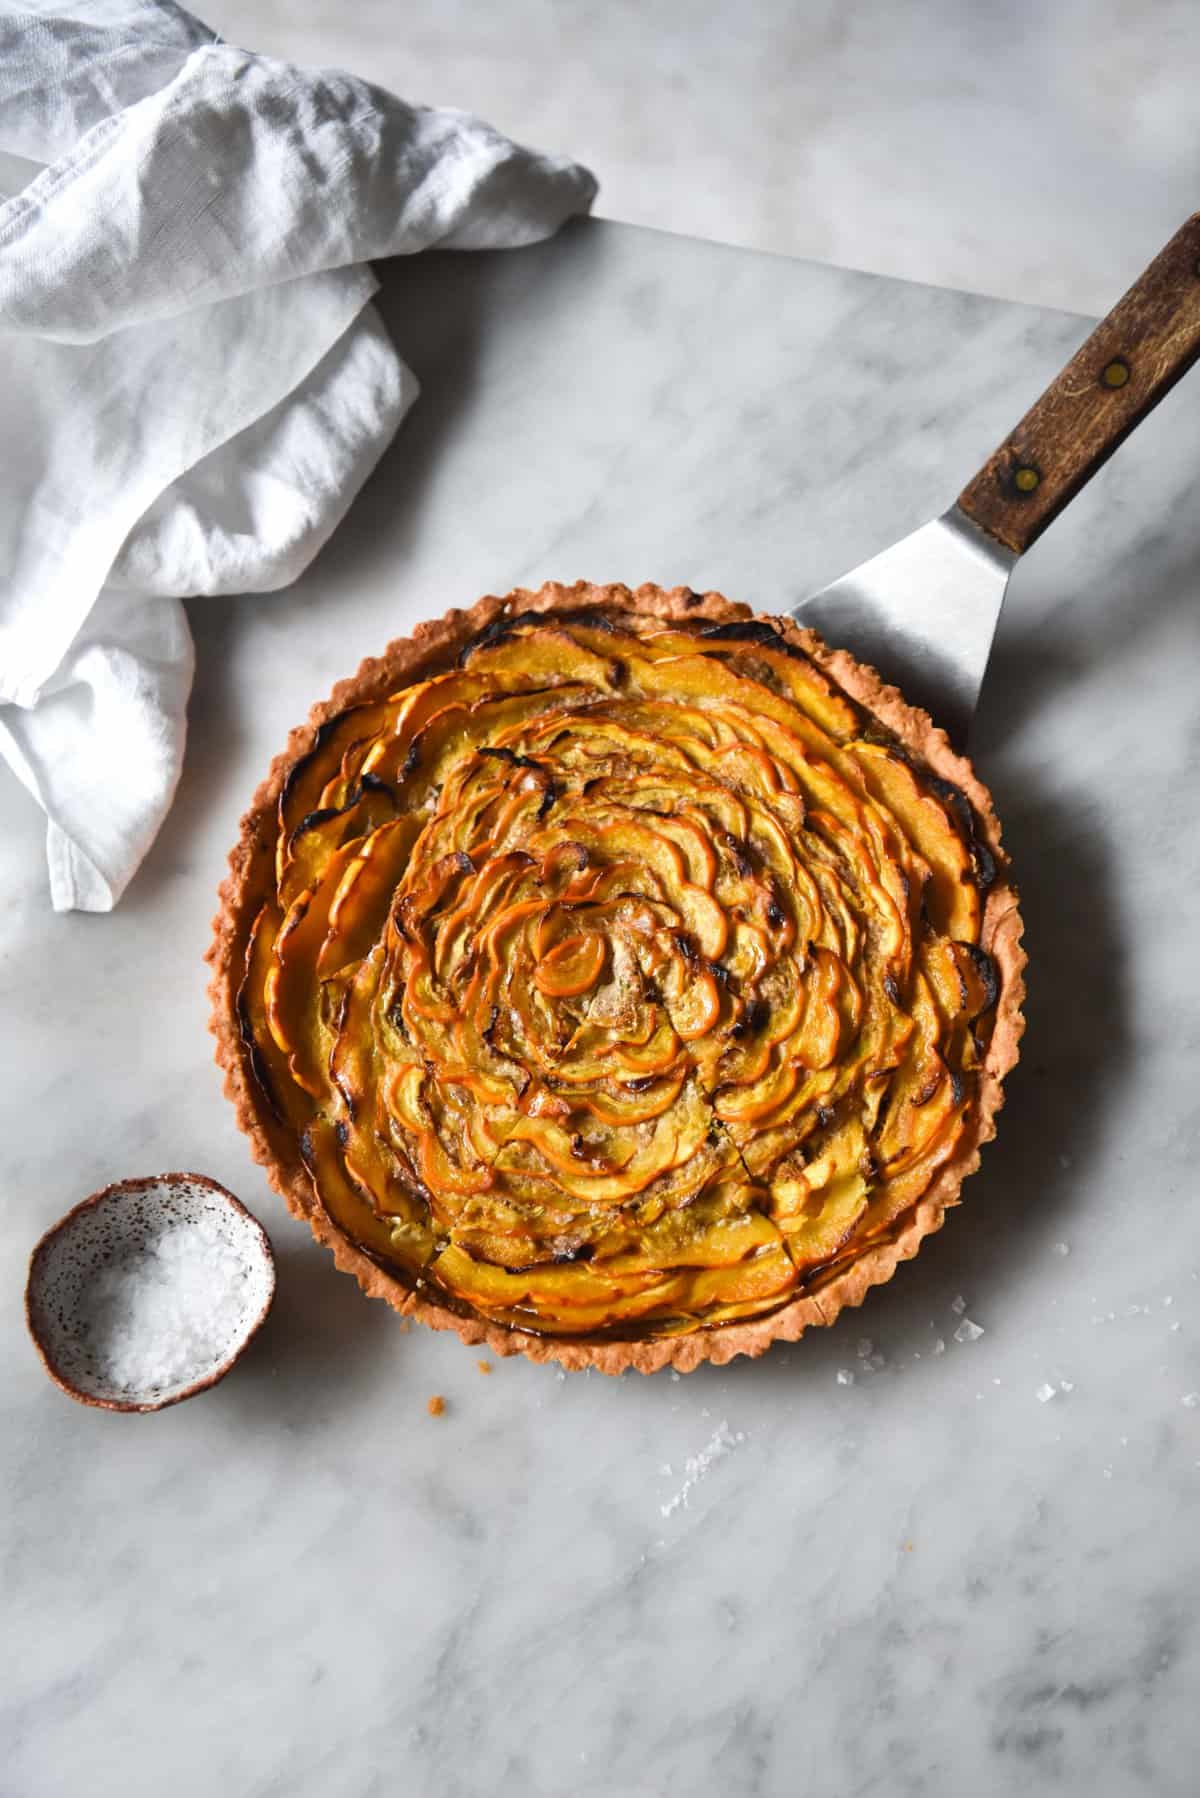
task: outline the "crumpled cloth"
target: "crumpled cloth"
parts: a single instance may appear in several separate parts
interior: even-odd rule
[[[366,259],[439,248],[510,248],[545,238],[594,199],[596,181],[581,166],[523,149],[466,113],[417,107],[346,73],[304,70],[228,46],[184,10],[150,0],[76,0],[67,11],[0,0],[0,751],[46,811],[51,898],[56,909],[110,910],[146,853],[171,802],[181,769],[193,656],[181,596],[280,589],[295,579],[333,531],[419,391],[369,303],[377,285]]]

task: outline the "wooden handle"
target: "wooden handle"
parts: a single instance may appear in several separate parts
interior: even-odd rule
[[[985,532],[1017,554],[1024,552],[1200,355],[1200,216],[1198,212],[1182,227],[1097,328],[958,498],[959,507]]]

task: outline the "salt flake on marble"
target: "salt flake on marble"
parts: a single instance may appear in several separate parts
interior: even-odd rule
[[[1070,1255],[1070,1245],[1065,1241],[1059,1241],[1054,1246],[1054,1252],[1060,1256],[1065,1257]]]
[[[943,1338],[937,1337],[930,1352],[934,1356],[939,1356],[945,1353],[945,1343]]]
[[[1183,1406],[1190,1409],[1200,1406],[1200,1392],[1193,1391],[1183,1395],[1180,1402]]]
[[[1182,1327],[1180,1322],[1177,1320],[1171,1323],[1170,1328],[1170,1333],[1176,1333],[1180,1331]]]
[[[966,1301],[964,1296],[960,1294],[954,1297],[950,1303],[950,1308],[953,1313],[961,1316],[966,1311]]]
[[[975,1341],[982,1337],[985,1333],[984,1329],[965,1316],[954,1333],[954,1339],[961,1344]]]
[[[848,1368],[838,1368],[836,1378],[837,1383],[842,1386],[852,1386],[855,1382],[855,1376],[854,1371]]]
[[[1049,1382],[1043,1382],[1036,1390],[1036,1397],[1040,1403],[1045,1404],[1056,1396],[1057,1388]]]
[[[744,1432],[732,1433],[727,1422],[723,1418],[705,1448],[696,1455],[687,1457],[685,1464],[685,1477],[680,1490],[665,1504],[660,1507],[660,1513],[665,1519],[681,1508],[689,1507],[691,1494],[700,1480],[704,1478],[715,1464],[745,1439]]]
[[[1060,1382],[1060,1391],[1068,1394],[1074,1390],[1074,1382],[1065,1379]]]

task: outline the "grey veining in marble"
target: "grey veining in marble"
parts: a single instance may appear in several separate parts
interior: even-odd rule
[[[779,609],[944,505],[1086,331],[1083,320],[610,226],[582,225],[536,251],[391,266],[384,309],[426,392],[347,524],[291,593],[192,607],[200,659],[186,772],[169,824],[117,913],[103,919],[48,911],[38,815],[12,782],[0,789],[1,1077],[5,1614],[0,1789],[14,1798],[365,1798],[369,1795],[668,1798],[700,1792],[840,1798],[1031,1792],[1184,1798],[1196,1790],[1200,1662],[1200,1402],[1200,1226],[1200,689],[1200,374],[1184,382],[1017,570],[978,724],[975,751],[996,795],[1025,896],[1031,964],[1028,1038],[996,1142],[943,1233],[859,1313],[755,1365],[615,1382],[511,1362],[482,1378],[473,1352],[369,1305],[281,1211],[239,1138],[210,1060],[201,959],[224,855],[247,797],[291,724],[364,654],[449,604],[542,578],[686,581]],[[109,1178],[163,1168],[198,1168],[236,1190],[268,1222],[280,1261],[277,1307],[245,1364],[211,1395],[147,1420],[84,1412],[49,1387],[24,1337],[17,1300],[27,1251],[51,1218]],[[986,1334],[959,1343],[956,1295]]]

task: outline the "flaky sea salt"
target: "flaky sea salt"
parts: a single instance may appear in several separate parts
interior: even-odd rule
[[[661,1515],[665,1518],[671,1516],[678,1508],[689,1506],[691,1495],[699,1481],[707,1475],[713,1465],[745,1440],[744,1432],[732,1433],[727,1421],[722,1419],[705,1448],[696,1455],[687,1457],[684,1469],[685,1477],[680,1490],[666,1503],[660,1506]]]
[[[961,1344],[975,1341],[982,1337],[985,1333],[984,1329],[969,1319],[965,1317],[954,1332],[954,1339]]]
[[[203,1219],[167,1227],[145,1245],[98,1271],[89,1285],[87,1314],[81,1327],[103,1363],[105,1376],[117,1390],[130,1395],[160,1393],[190,1384],[212,1372],[237,1345],[249,1324],[250,1268],[215,1222]]]
[[[839,1385],[848,1386],[855,1384],[855,1375],[853,1370],[848,1368],[838,1368],[836,1375],[836,1380]]]
[[[1057,1388],[1049,1382],[1043,1382],[1036,1390],[1036,1397],[1040,1403],[1045,1404],[1056,1396]]]
[[[933,1356],[939,1356],[945,1354],[945,1342],[943,1338],[937,1337],[934,1342],[930,1351]]]
[[[1054,1252],[1060,1256],[1065,1257],[1070,1255],[1070,1245],[1064,1241],[1059,1241],[1054,1246]]]
[[[1200,1392],[1192,1391],[1182,1396],[1180,1403],[1187,1408],[1194,1408],[1200,1405]]]
[[[966,1311],[966,1300],[964,1296],[960,1294],[954,1297],[950,1303],[950,1308],[953,1313],[960,1316]]]

